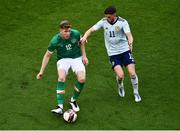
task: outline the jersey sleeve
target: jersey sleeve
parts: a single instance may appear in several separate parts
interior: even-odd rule
[[[54,51],[56,48],[56,44],[57,42],[56,37],[53,37],[50,42],[48,47],[48,51],[53,52],[54,52]]]
[[[130,29],[128,22],[125,20],[123,23],[123,30],[126,34],[127,33],[131,32]]]
[[[102,26],[103,28],[103,20],[101,20],[97,22],[93,27],[95,30],[99,30]]]

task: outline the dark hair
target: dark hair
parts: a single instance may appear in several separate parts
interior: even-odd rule
[[[110,6],[106,8],[104,12],[104,14],[111,14],[111,15],[115,13],[116,13],[116,8],[114,6]]]
[[[71,28],[71,25],[69,21],[68,20],[64,20],[60,22],[59,26],[61,29],[70,28]]]

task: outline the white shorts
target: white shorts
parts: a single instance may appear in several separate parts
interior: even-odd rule
[[[58,70],[62,69],[65,70],[65,71],[67,75],[70,68],[71,68],[73,72],[75,72],[77,75],[77,72],[81,71],[86,72],[85,69],[85,67],[82,61],[82,57],[80,57],[76,58],[72,59],[74,58],[65,58],[61,59],[58,61],[57,62],[57,68]]]

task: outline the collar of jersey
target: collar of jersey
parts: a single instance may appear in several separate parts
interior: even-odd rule
[[[107,21],[110,25],[114,25],[118,20],[119,18],[120,17],[116,16],[117,19],[112,23],[111,23]]]

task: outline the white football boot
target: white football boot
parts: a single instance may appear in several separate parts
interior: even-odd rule
[[[69,103],[74,111],[76,112],[80,111],[80,109],[76,101],[72,101],[72,98]]]
[[[52,113],[63,114],[63,109],[61,107],[57,106],[57,108],[50,111],[52,112]]]
[[[139,93],[134,93],[135,102],[140,102],[141,101],[141,97],[140,97]]]

